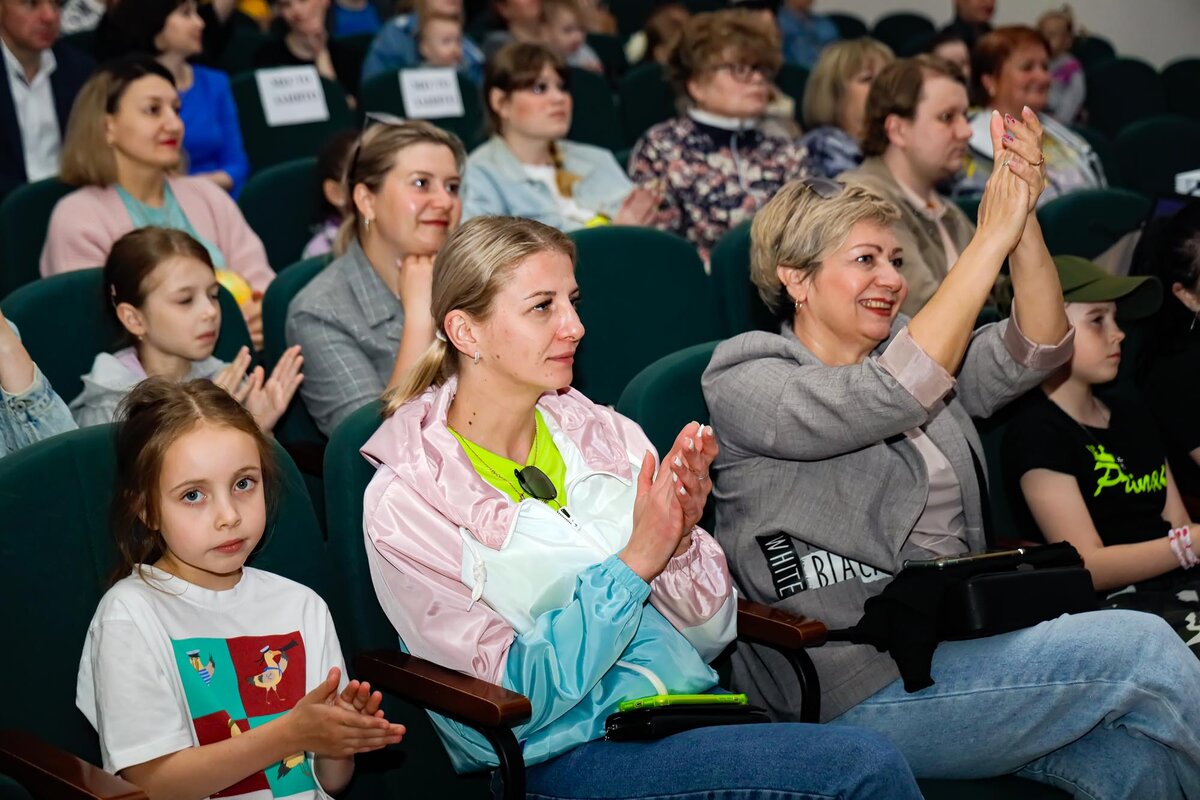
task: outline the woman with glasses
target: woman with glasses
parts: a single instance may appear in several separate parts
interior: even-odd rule
[[[722,549],[697,525],[711,485],[706,474],[717,450],[711,427],[688,423],[659,463],[639,426],[571,389],[573,356],[585,331],[576,313],[575,248],[566,234],[532,220],[480,216],[455,232],[435,260],[431,301],[438,335],[403,383],[386,398],[383,424],[362,449],[378,470],[364,497],[364,524],[372,578],[380,603],[409,652],[525,695],[533,716],[517,730],[531,798],[814,797],[907,798],[920,796],[899,755],[877,734],[799,724],[745,725],[697,728],[655,741],[605,742],[605,720],[622,702],[650,695],[715,692],[717,676],[709,664],[735,636],[736,598]],[[495,768],[496,755],[480,733],[435,714],[434,720],[457,770]]]
[[[933,296],[911,320],[898,312],[908,293],[893,204],[867,189],[824,180],[788,185],[756,216],[752,231],[752,277],[764,302],[779,315],[782,333],[749,332],[719,345],[703,378],[704,393],[721,448],[713,470],[717,530],[738,586],[748,598],[821,620],[833,630],[854,625],[904,562],[979,553],[985,546],[984,452],[970,417],[986,418],[1070,360],[1074,334],[1064,310],[1061,287],[1034,213],[1044,179],[1040,122],[1028,110],[1021,121],[992,116],[990,134],[997,155],[981,206],[977,232]],[[884,733],[901,749],[918,778],[978,778],[1012,773],[1065,789],[1078,797],[1200,797],[1200,665],[1166,623],[1151,615],[1119,610],[1069,615],[1006,634],[937,644],[927,674],[915,675],[870,645],[835,641],[811,653],[820,678],[822,719]],[[783,715],[796,714],[796,693],[773,656],[744,648],[734,659],[738,686]],[[1016,300],[1012,318],[973,331],[974,322],[1007,258]]]
[[[638,186],[663,195],[654,220],[654,226],[682,235],[695,245],[706,262],[711,249],[726,231],[752,216],[782,185],[805,174],[803,152],[793,141],[764,132],[759,126],[767,108],[773,78],[782,61],[778,34],[751,11],[734,10],[695,15],[687,22],[666,70],[686,108],[684,115],[651,127],[634,147],[629,166],[630,176]]]
[[[508,215],[530,218],[564,231],[603,224],[644,225],[652,222],[659,198],[645,189],[635,189],[609,150],[564,139],[571,125],[572,99],[567,86],[567,67],[560,57],[541,44],[509,43],[487,62],[484,89],[492,138],[471,153],[464,173],[463,219],[484,215]]]
[[[337,258],[308,284],[289,305],[286,326],[288,345],[300,344],[305,355],[305,378],[300,395],[319,429],[328,435],[343,418],[396,384],[433,340],[435,327],[430,314],[431,261],[460,220],[459,177],[466,153],[457,137],[425,122],[368,114],[367,127],[351,154],[344,180],[343,222],[333,249]]]

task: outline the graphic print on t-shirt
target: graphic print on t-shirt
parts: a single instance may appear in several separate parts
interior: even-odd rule
[[[288,712],[305,694],[306,667],[304,642],[299,630],[272,636],[245,636],[226,639],[198,638],[172,640],[172,646],[199,745],[222,741],[260,726]],[[211,796],[230,799],[255,791],[267,791],[280,798],[314,790],[316,786],[309,762],[301,751]]]
[[[1097,478],[1094,496],[1099,496],[1103,490],[1110,487],[1123,486],[1125,493],[1141,494],[1166,490],[1166,467],[1165,463],[1156,470],[1135,479],[1123,470],[1121,459],[1108,452],[1103,445],[1090,445],[1085,446],[1094,459],[1094,469],[1101,473]]]

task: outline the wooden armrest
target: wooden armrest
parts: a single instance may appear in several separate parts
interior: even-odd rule
[[[471,677],[397,650],[378,650],[358,655],[355,659],[356,677],[370,682],[374,688],[390,691],[422,707],[472,725],[494,728],[512,728],[528,720],[532,712],[530,701],[524,696],[483,680]]]
[[[824,623],[739,597],[738,604],[737,629],[739,638],[758,643],[795,650],[823,645],[826,641],[827,629]]]
[[[146,794],[136,786],[26,732],[13,730],[2,730],[0,734],[0,771],[12,777],[35,797],[61,800],[146,800]]]

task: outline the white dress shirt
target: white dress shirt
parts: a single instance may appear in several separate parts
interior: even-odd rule
[[[42,52],[40,65],[32,82],[26,80],[24,70],[7,45],[0,41],[22,143],[27,180],[31,182],[54,176],[58,173],[61,138],[50,77],[56,67],[56,59],[51,49]]]

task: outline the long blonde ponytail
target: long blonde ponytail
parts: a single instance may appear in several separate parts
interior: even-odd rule
[[[562,253],[575,263],[575,248],[572,240],[559,230],[529,219],[504,216],[485,216],[474,218],[461,226],[450,236],[435,258],[433,267],[431,308],[439,335],[420,357],[399,385],[385,393],[383,417],[389,417],[402,405],[458,373],[463,355],[445,340],[444,321],[451,311],[461,310],[477,320],[485,320],[492,311],[495,297],[512,271],[530,256],[547,251]]]

